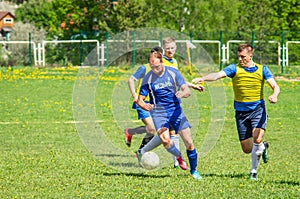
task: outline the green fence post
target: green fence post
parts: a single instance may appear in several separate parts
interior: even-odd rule
[[[106,47],[105,54],[106,62],[106,66],[110,65],[109,64],[109,60],[108,62],[109,58],[109,53],[108,46],[109,34],[107,31],[105,37],[106,35]]]
[[[134,68],[136,61],[136,33],[137,32],[133,31],[133,43],[132,58],[132,68]]]
[[[254,49],[255,41],[255,33],[256,32],[252,31],[252,37],[251,44]],[[252,55],[252,58],[254,62],[254,55]]]
[[[163,39],[163,35],[161,31],[159,35],[160,35],[160,42],[161,46],[159,47],[163,47],[163,43],[162,45]]]
[[[189,33],[190,41],[192,44],[193,37],[193,33],[191,32]],[[190,60],[192,64],[192,49],[190,49]]]
[[[221,30],[220,32],[219,40],[220,42],[220,48],[219,52],[220,50],[219,59],[219,66],[221,71],[223,66],[222,59],[223,61],[222,48],[223,44],[222,39],[223,41],[222,36],[223,32]]]
[[[82,40],[83,36],[82,35],[82,31],[80,31],[80,58],[79,56],[80,60],[80,66],[82,66],[83,62],[82,64],[82,59],[83,47]]]
[[[32,36],[30,32],[29,35],[29,55],[28,53],[29,57],[29,66],[32,66],[32,46],[31,42],[32,40]]]
[[[283,75],[284,71],[285,60],[284,51],[284,47],[285,49],[284,44],[284,31],[282,31],[281,38],[282,36],[281,43],[281,72]]]

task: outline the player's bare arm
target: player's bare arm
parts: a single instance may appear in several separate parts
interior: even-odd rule
[[[183,84],[180,89],[180,90],[175,93],[177,94],[175,94],[177,98],[186,98],[190,96],[191,92],[189,88],[188,84]]]
[[[195,89],[194,90],[200,91],[198,92],[203,92],[204,90],[204,86],[199,84],[196,84],[198,85],[188,82],[187,81],[188,87]]]
[[[205,77],[200,78],[196,78],[192,80],[192,83],[200,84],[204,82],[205,81],[213,81],[226,77],[226,75],[224,71],[219,71],[221,72],[211,73],[210,74],[203,76]]]
[[[271,94],[268,98],[268,99],[270,103],[276,103],[278,99],[278,96],[280,92],[280,88],[276,82],[274,78],[271,78],[267,80],[267,82],[269,85],[273,90],[272,96]]]
[[[145,110],[148,111],[152,110],[153,109],[153,105],[151,104],[145,103],[144,101],[146,97],[147,96],[139,95],[138,98],[137,103],[139,106],[140,107]]]
[[[131,76],[128,80],[128,86],[130,91],[133,98],[133,102],[136,103],[137,103],[138,97],[138,96],[135,91],[135,82],[134,84],[135,79]]]

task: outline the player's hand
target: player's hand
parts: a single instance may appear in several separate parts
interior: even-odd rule
[[[175,94],[177,98],[182,98],[183,96],[183,92],[181,91],[177,91]]]
[[[277,101],[277,97],[273,95],[272,95],[268,97],[269,102],[272,103],[276,103]]]
[[[203,78],[194,78],[192,81],[192,83],[196,84],[200,84],[204,83],[204,82]]]
[[[138,99],[138,96],[136,95],[132,98],[134,98],[133,101],[135,103],[137,103]]]
[[[194,90],[198,90],[199,92],[203,92],[204,90],[204,86],[203,86],[199,84],[198,85],[194,84],[190,84],[190,85]]]
[[[148,104],[148,103],[144,105],[143,108],[145,110],[149,111],[153,109],[154,105],[152,104]]]

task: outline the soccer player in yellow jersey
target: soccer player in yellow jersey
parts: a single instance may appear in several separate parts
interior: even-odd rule
[[[248,44],[240,44],[238,48],[238,56],[239,64],[232,64],[224,68],[222,71],[208,74],[201,78],[196,78],[191,81],[194,83],[201,83],[205,81],[214,81],[226,77],[232,78],[234,97],[234,104],[236,123],[238,134],[242,149],[244,153],[252,153],[252,166],[250,170],[250,179],[257,180],[257,171],[261,156],[265,164],[268,162],[268,149],[269,145],[268,142],[263,142],[263,138],[266,127],[267,117],[263,93],[265,79],[274,92],[268,97],[269,103],[276,103],[280,90],[280,89],[268,67],[256,63],[252,60],[254,48]]]
[[[175,39],[171,37],[165,37],[163,40],[163,47],[164,51],[163,58],[163,65],[166,66],[170,66],[175,68],[178,69],[178,63],[176,59],[174,57],[176,51],[176,47],[177,48]],[[175,144],[176,148],[180,150],[179,138],[179,134],[176,134],[174,130],[174,129],[171,128],[169,132],[170,133],[170,137],[174,144]],[[174,165],[174,169],[175,168],[179,166],[176,156],[173,156]]]

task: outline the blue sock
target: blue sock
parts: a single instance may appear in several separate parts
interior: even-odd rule
[[[190,172],[193,173],[196,171],[197,163],[197,154],[196,149],[192,150],[186,150],[190,165]]]
[[[177,157],[181,156],[181,152],[177,149],[174,143],[173,143],[171,147],[167,149],[166,150],[173,155]]]

